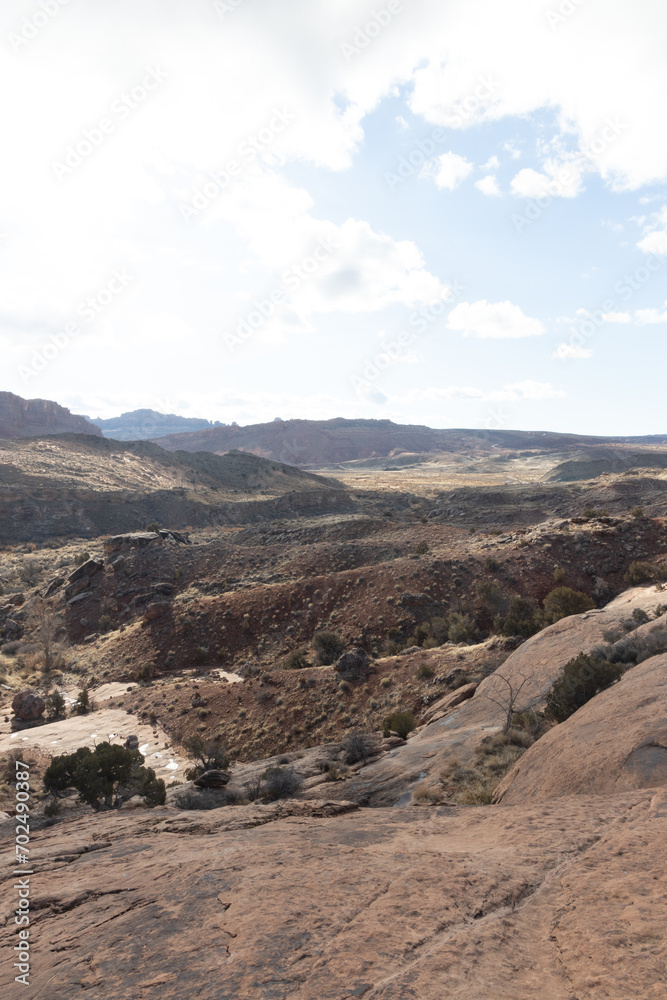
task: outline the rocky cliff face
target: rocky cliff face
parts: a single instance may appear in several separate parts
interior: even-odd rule
[[[40,399],[27,400],[10,392],[0,392],[0,437],[6,439],[38,436],[47,434],[74,433],[102,436],[102,431],[84,417],[72,414],[69,410],[52,401]]]
[[[105,419],[97,418],[91,421],[101,429],[105,437],[122,441],[132,441],[158,438],[168,435],[193,432],[214,427],[213,423],[207,419],[187,418],[172,414],[165,414],[149,409],[140,409],[130,412],[126,412],[115,418]]]

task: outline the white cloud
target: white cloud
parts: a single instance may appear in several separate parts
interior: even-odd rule
[[[619,324],[626,324],[632,322],[632,316],[626,312],[615,311],[603,314],[602,318],[605,322]],[[586,313],[587,317],[588,313]]]
[[[638,242],[639,249],[648,254],[667,254],[667,230],[659,230],[651,233]]]
[[[426,269],[422,254],[411,240],[396,241],[386,234],[375,231],[366,221],[350,218],[339,225],[312,216],[312,200],[306,191],[292,187],[276,174],[265,170],[239,183],[236,190],[221,198],[212,209],[216,218],[232,223],[261,268],[267,271],[260,297],[265,298],[277,287],[287,292],[281,306],[264,326],[262,334],[265,338],[269,330],[282,336],[290,333],[289,324],[285,326],[286,310],[290,310],[304,322],[314,315],[334,312],[370,313],[398,303],[409,307],[429,305],[450,296],[448,287]],[[313,255],[321,241],[328,251],[319,251],[320,260],[313,262]]]
[[[474,165],[464,157],[452,152],[447,152],[438,157],[423,168],[421,176],[432,178],[438,187],[452,191],[474,170]]]
[[[549,195],[555,197],[574,198],[582,191],[582,171],[583,167],[581,161],[566,161],[560,162],[549,160],[544,163],[544,173],[540,173],[532,168],[525,168],[518,172],[512,180],[510,186],[513,194],[519,197],[530,198],[537,198]]]
[[[481,339],[496,338],[521,338],[545,334],[545,328],[539,320],[525,316],[520,308],[508,301],[489,304],[485,299],[473,303],[463,302],[454,307],[449,316],[448,327],[453,330],[462,331],[464,336],[473,336]]]
[[[475,187],[487,196],[497,196],[501,194],[495,175],[487,175],[476,182]]]
[[[563,398],[566,394],[564,391],[555,389],[550,383],[539,382],[532,380],[526,380],[524,381],[510,384],[505,387],[510,393],[516,393],[516,398],[536,400],[558,398]]]
[[[569,359],[573,358],[582,359],[591,357],[594,354],[592,350],[573,345],[566,343],[561,343],[553,353],[551,357],[558,359]]]
[[[539,382],[531,380],[505,384],[502,389],[490,390],[482,390],[478,388],[467,386],[427,387],[423,393],[424,397],[434,401],[457,400],[468,400],[486,402],[511,402],[525,400],[537,400],[561,398],[567,396],[564,391],[556,389],[549,383]]]
[[[653,324],[663,324],[667,323],[667,308],[662,313],[659,309],[651,308],[636,310],[635,315],[636,322],[640,325]],[[667,307],[667,301],[664,305]]]
[[[497,155],[492,155],[487,161],[486,163],[482,165],[481,169],[491,171],[497,169],[500,165],[499,159]]]
[[[639,225],[644,226],[645,235],[637,244],[639,249],[648,254],[652,253],[660,255],[667,254],[667,204],[657,212],[652,215],[648,221],[646,216],[635,217],[631,219]]]

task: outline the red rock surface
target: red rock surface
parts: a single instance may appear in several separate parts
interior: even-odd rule
[[[166,807],[87,817],[33,834],[31,994],[62,1000],[85,996],[89,1000],[195,1000],[341,1000],[358,996],[370,1000],[487,1000],[661,1000],[664,996],[667,910],[661,876],[667,856],[667,796],[664,790],[634,792],[608,797],[573,797],[548,803],[450,810],[365,810],[348,814],[349,804],[299,803],[297,808],[229,807],[205,813],[180,813]],[[3,954],[7,955],[15,940],[10,850],[3,851]],[[7,961],[2,966],[3,987],[12,979]]]
[[[607,794],[639,788],[667,785],[667,653],[652,658],[629,670],[619,682],[598,695],[563,723],[555,727],[525,753],[496,789],[495,800],[507,803],[538,802],[573,794]]]

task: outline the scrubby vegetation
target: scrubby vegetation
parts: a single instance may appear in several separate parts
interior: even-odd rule
[[[324,666],[333,664],[343,652],[345,648],[345,643],[340,636],[333,632],[327,631],[321,631],[315,633],[312,644],[317,656],[319,664]]]
[[[383,731],[386,738],[393,732],[404,739],[415,729],[417,724],[413,713],[409,711],[395,711],[383,720]]]
[[[362,731],[349,732],[344,738],[343,745],[346,763],[350,765],[365,760],[377,752],[377,745],[375,739],[369,734]]]
[[[186,780],[194,780],[206,771],[213,770],[226,770],[229,764],[225,748],[220,739],[204,740],[200,735],[194,735],[183,740],[183,747],[186,754],[196,761],[195,765],[185,772]]]
[[[125,801],[136,795],[142,796],[147,805],[163,804],[166,796],[165,781],[156,778],[154,770],[143,766],[144,759],[138,750],[132,750],[105,742],[91,750],[84,746],[73,753],[55,757],[44,774],[44,788],[58,798],[71,788],[77,790],[81,801],[89,805],[96,811],[120,808]]]
[[[562,676],[555,681],[546,701],[546,716],[558,722],[563,722],[598,693],[619,679],[623,672],[623,667],[618,663],[613,663],[596,655],[581,653],[566,664]]]
[[[279,799],[295,797],[304,781],[292,767],[269,767],[264,773],[261,790],[265,799],[271,802]]]

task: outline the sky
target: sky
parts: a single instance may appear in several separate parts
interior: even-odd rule
[[[667,325],[667,5],[658,0],[375,0],[59,0],[5,0],[0,11],[0,192],[0,388],[28,398],[48,398],[95,418],[143,407],[241,424],[293,418],[371,417],[439,427],[510,428],[603,434],[665,434],[664,380]]]

